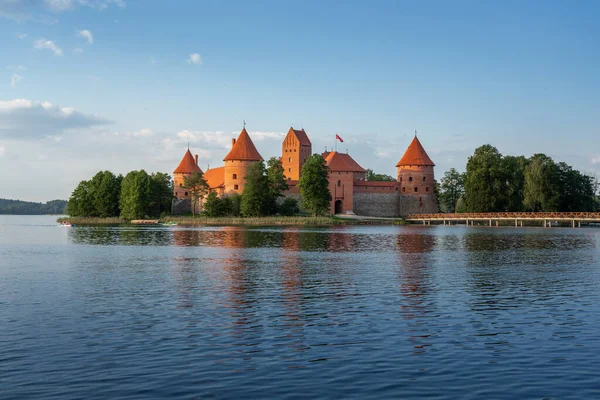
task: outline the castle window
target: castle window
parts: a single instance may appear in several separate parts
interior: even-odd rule
[[[426,187],[426,192],[429,192],[429,187]]]
[[[234,190],[238,190],[239,186],[238,188],[238,185],[234,185]]]
[[[338,180],[337,185],[339,188],[341,186],[341,182],[342,181]]]
[[[402,188],[402,192],[405,192],[405,189],[407,188],[403,187]]]
[[[292,168],[289,168],[289,172],[292,172]]]
[[[401,176],[400,178],[400,182],[403,182],[403,178]]]
[[[413,178],[411,177],[409,177],[409,182],[412,182],[413,180]]]
[[[233,174],[233,179],[237,179],[237,174]]]
[[[183,183],[180,183],[180,187],[183,187]]]
[[[294,152],[296,152],[296,149],[294,149]]]
[[[291,164],[292,160],[292,157],[289,157],[289,161]]]
[[[426,180],[426,177],[423,177],[423,182],[427,181]]]
[[[187,196],[188,196],[188,192],[185,192],[184,195]]]
[[[417,193],[418,191],[418,187],[414,187],[414,192]]]
[[[396,187],[396,191],[398,191],[398,187]]]
[[[175,197],[177,197],[178,193],[179,192],[175,192]]]

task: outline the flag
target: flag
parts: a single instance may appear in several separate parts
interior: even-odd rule
[[[342,138],[337,134],[336,135],[336,140],[339,140],[340,142],[344,142]]]

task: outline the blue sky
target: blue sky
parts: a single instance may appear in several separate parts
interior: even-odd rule
[[[416,128],[423,144],[436,164],[437,178],[452,166],[464,171],[467,157],[480,145],[490,143],[506,154],[527,156],[540,151],[589,173],[600,173],[600,2],[456,1],[350,1],[344,2],[296,1],[18,0],[0,0],[0,171],[0,197],[42,201],[69,196],[76,183],[105,168],[121,174],[133,169],[172,172],[189,144],[200,157],[201,167],[221,165],[232,138],[240,132],[243,119],[263,158],[279,155],[281,139],[291,125],[307,129],[316,153],[333,144],[336,132],[346,141],[337,150],[347,150],[364,167],[392,175]]]

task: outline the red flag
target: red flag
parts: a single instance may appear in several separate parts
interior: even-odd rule
[[[344,142],[342,138],[337,134],[336,135],[336,140],[339,140],[340,142]]]

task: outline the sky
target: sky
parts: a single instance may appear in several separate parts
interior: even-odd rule
[[[281,155],[281,141],[290,127],[305,128],[317,153],[334,146],[336,133],[344,139],[337,151],[347,151],[365,168],[395,176],[395,167],[416,132],[436,166],[438,180],[449,167],[464,171],[467,159],[479,145],[492,144],[503,154],[530,156],[541,152],[590,174],[600,172],[600,1],[350,1],[100,0],[0,0],[0,198],[40,201],[68,198],[76,185],[102,169],[124,174],[141,168],[149,172],[173,172],[189,145],[203,169],[224,165],[222,160],[245,123],[263,159]]]

